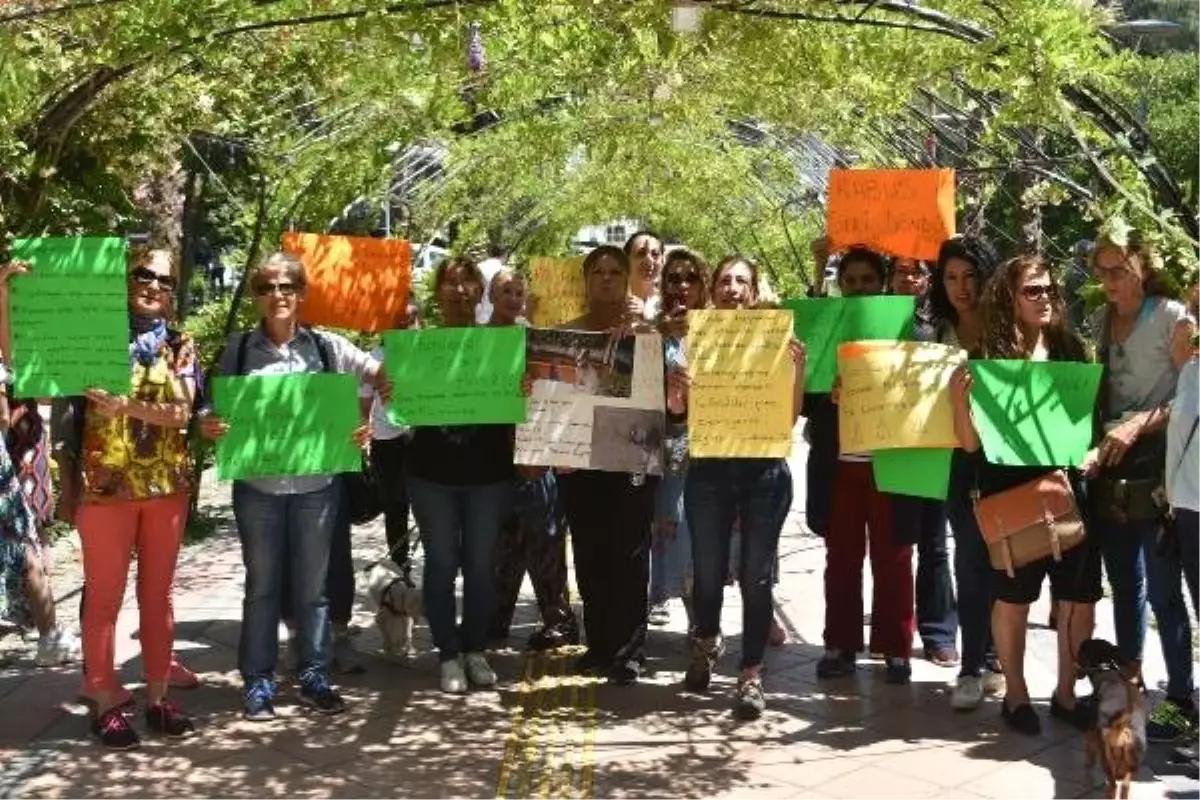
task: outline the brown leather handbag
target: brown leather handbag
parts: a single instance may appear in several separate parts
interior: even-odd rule
[[[1064,553],[1083,542],[1086,534],[1069,478],[1065,471],[1058,470],[1002,492],[975,500],[975,515],[988,548],[991,565],[1014,578],[1016,569],[1049,556],[1059,561]]]

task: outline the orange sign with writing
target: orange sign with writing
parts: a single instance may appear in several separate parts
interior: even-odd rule
[[[395,329],[406,311],[411,284],[411,244],[405,240],[294,233],[286,233],[283,237],[282,249],[299,257],[305,263],[307,282],[306,296],[301,309],[301,319],[308,324],[345,328],[367,332]]]
[[[942,242],[955,234],[955,172],[949,169],[835,170],[830,171],[827,230],[833,251],[843,250],[855,245],[861,245],[888,255],[935,260]]]

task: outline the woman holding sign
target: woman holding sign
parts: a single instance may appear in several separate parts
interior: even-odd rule
[[[514,425],[501,424],[474,424],[451,426],[415,426],[405,465],[411,501],[425,554],[423,589],[426,616],[440,661],[440,687],[446,693],[465,693],[470,685],[483,688],[494,686],[496,677],[485,656],[489,626],[496,604],[494,559],[501,526],[512,506],[514,470]],[[440,263],[435,272],[434,291],[442,326],[455,329],[476,325],[475,310],[484,289],[484,279],[476,263],[466,258]],[[459,626],[454,584],[460,570],[463,577],[463,615]],[[404,385],[395,390],[404,393]]]
[[[650,530],[654,512],[654,499],[659,479],[651,475],[583,469],[569,470],[558,468],[558,482],[572,539],[577,579],[583,606],[588,651],[575,662],[578,672],[605,672],[610,682],[620,685],[634,684],[641,676],[646,636]],[[623,249],[603,244],[590,252],[583,261],[588,312],[561,327],[569,330],[625,334],[629,320],[626,305],[630,276],[630,262]]]
[[[170,678],[174,629],[171,602],[172,583],[189,504],[190,474],[186,435],[196,384],[196,358],[191,338],[167,326],[175,283],[172,254],[164,250],[135,249],[129,253],[128,290],[131,391],[120,396],[100,389],[88,390],[83,425],[81,461],[82,497],[75,519],[82,545],[86,602],[81,620],[85,661],[84,693],[94,704],[92,731],[105,746],[127,750],[139,745],[139,737],[118,706],[125,697],[114,670],[115,626],[123,602],[131,555],[137,551],[140,634],[148,701],[145,716],[150,731],[176,740],[194,733],[193,723],[167,695]],[[1,281],[0,300],[8,319],[7,281]]]
[[[743,602],[743,637],[740,674],[736,690],[735,713],[743,719],[758,719],[766,707],[760,675],[773,619],[772,585],[778,543],[793,497],[792,477],[785,458],[693,458],[688,466],[683,507],[692,539],[695,623],[692,659],[683,683],[691,691],[706,691],[723,648],[720,619],[735,519],[740,521],[741,543],[739,585]],[[744,310],[757,307],[759,280],[757,266],[739,256],[724,258],[713,274],[710,286],[715,309]],[[669,372],[667,406],[671,422],[680,422],[688,412],[689,380],[687,373],[678,366]],[[792,423],[799,417],[803,400],[804,346],[793,340],[790,351],[793,364]]]
[[[1157,546],[1164,508],[1160,498],[1166,465],[1166,427],[1180,369],[1190,356],[1195,324],[1182,303],[1168,297],[1160,282],[1151,249],[1136,232],[1099,237],[1092,255],[1092,271],[1103,287],[1107,304],[1096,313],[1091,325],[1106,374],[1101,389],[1102,440],[1089,461],[1089,501],[1112,590],[1117,643],[1125,658],[1141,662],[1147,626],[1146,600],[1154,612],[1168,673],[1167,699],[1156,710],[1146,732],[1151,741],[1172,741],[1195,727],[1198,715],[1192,696],[1194,691],[1191,627],[1182,592],[1178,555]]]
[[[863,649],[863,560],[869,555],[873,578],[869,651],[884,655],[886,682],[907,685],[911,676],[910,654],[914,631],[914,585],[910,544],[898,544],[894,534],[893,508],[888,496],[877,489],[870,452],[840,452],[833,475],[829,533],[826,537],[825,604],[825,653],[816,666],[817,677],[824,679],[843,677],[854,673],[857,653]],[[838,285],[844,297],[866,297],[883,293],[886,269],[881,255],[858,246],[848,251],[837,265]],[[835,384],[832,400],[837,405],[839,389]]]
[[[332,474],[234,480],[233,505],[246,572],[242,625],[237,664],[244,683],[244,718],[254,721],[274,719],[275,674],[285,568],[291,571],[292,609],[296,616],[299,703],[326,715],[344,711],[344,701],[328,680],[332,654],[329,600],[325,586],[340,492]],[[380,363],[341,336],[300,326],[299,315],[307,284],[306,267],[296,256],[278,251],[265,257],[246,277],[246,285],[252,290],[261,322],[249,333],[236,333],[228,341],[220,360],[220,372],[226,379],[325,372],[351,374],[387,393],[388,388]],[[201,413],[201,432],[212,440],[227,435],[231,426],[213,413]],[[355,431],[355,440],[365,445],[370,430],[364,425]]]
[[[1092,635],[1095,604],[1102,597],[1099,550],[1089,538],[1063,553],[1059,562],[1049,556],[1009,571],[996,569],[991,579],[996,594],[992,614],[992,629],[1007,685],[1001,716],[1012,729],[1031,736],[1040,733],[1040,720],[1032,708],[1024,672],[1024,663],[1029,606],[1038,599],[1043,581],[1048,577],[1059,609],[1058,642],[1058,683],[1050,703],[1052,715],[1085,729],[1088,715],[1075,698],[1075,656],[1081,643]],[[984,290],[981,350],[984,358],[1041,361],[1087,361],[1082,342],[1065,327],[1065,307],[1047,267],[1037,257],[1020,257],[1003,263]],[[981,499],[1013,490],[1054,471],[1051,467],[1003,466],[980,459],[977,476],[978,495]],[[951,385],[956,435],[967,453],[981,452],[981,441],[970,404],[971,372],[964,366],[955,372]]]
[[[962,711],[972,711],[981,704],[986,693],[998,693],[1003,690],[1004,680],[991,635],[992,571],[985,543],[973,510],[972,501],[980,453],[966,453],[960,448],[953,453],[946,506],[946,513],[955,539],[954,562],[955,592],[962,645],[959,674],[951,698],[951,708]],[[981,302],[983,289],[995,269],[995,258],[989,243],[976,237],[956,236],[943,243],[938,254],[930,296],[936,342],[963,348],[973,357],[980,352],[983,326]]]

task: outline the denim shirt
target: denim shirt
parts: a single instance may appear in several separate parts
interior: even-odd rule
[[[300,327],[293,340],[279,347],[266,336],[260,325],[247,334],[235,333],[228,340],[220,361],[220,373],[229,377],[237,373],[237,352],[242,335],[248,336],[242,375],[271,375],[322,372],[323,366],[319,349],[313,333]],[[320,335],[325,343],[331,361],[330,371],[355,375],[361,382],[377,364],[376,360],[340,335],[322,330]],[[244,481],[247,485],[263,493],[275,495],[302,494],[318,491],[331,485],[332,476],[316,475],[253,479]]]

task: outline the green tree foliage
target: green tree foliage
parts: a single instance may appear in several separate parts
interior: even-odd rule
[[[799,137],[811,133],[861,164],[919,164],[935,110],[953,109],[955,121],[937,135],[962,139],[959,166],[969,169],[979,198],[995,196],[1030,157],[1019,133],[1035,129],[1056,153],[1036,154],[1043,172],[1022,201],[1083,207],[1095,223],[1113,215],[1152,229],[1179,253],[1194,252],[1194,227],[1170,208],[1149,176],[1145,143],[1123,139],[1102,113],[1111,98],[1128,99],[1133,55],[1117,51],[1099,32],[1113,17],[1086,0],[943,0],[915,6],[898,0],[705,2],[700,31],[675,33],[667,0],[617,4],[608,0],[323,0],[119,0],[48,14],[0,12],[0,222],[5,233],[127,231],[142,223],[135,188],[180,164],[205,176],[202,201],[208,207],[230,204],[219,227],[231,236],[271,246],[288,226],[323,229],[356,197],[381,198],[394,174],[395,144],[432,143],[446,151],[445,175],[408,191],[410,236],[422,241],[454,220],[464,242],[483,242],[494,231],[524,254],[561,252],[576,227],[620,215],[649,220],[715,257],[734,248],[757,255],[787,292],[803,287],[806,241],[819,230],[821,186]],[[188,152],[198,136],[236,142],[245,160],[227,184],[229,170]],[[478,24],[486,50],[486,69],[469,71],[465,57],[470,24]],[[1185,163],[1163,155],[1173,171]]]

